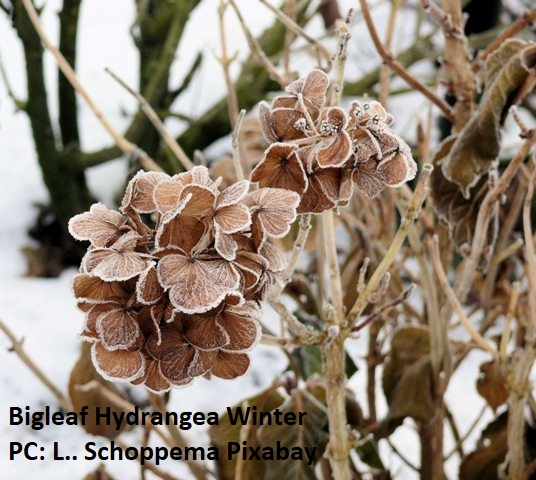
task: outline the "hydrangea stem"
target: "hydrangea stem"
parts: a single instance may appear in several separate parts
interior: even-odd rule
[[[321,219],[325,257],[327,261],[331,291],[331,308],[325,308],[325,315],[326,329],[335,327],[336,335],[323,348],[323,357],[324,373],[326,381],[326,396],[329,424],[329,441],[328,454],[333,477],[339,480],[349,480],[351,476],[349,465],[349,459],[350,445],[345,402],[345,390],[346,382],[344,341],[349,332],[346,323],[343,299],[343,293],[335,239],[335,225],[333,211],[329,210],[324,212]],[[350,12],[346,22],[340,22],[337,27],[338,45],[335,66],[335,76],[332,84],[331,105],[338,105],[341,99],[347,48],[349,37]]]

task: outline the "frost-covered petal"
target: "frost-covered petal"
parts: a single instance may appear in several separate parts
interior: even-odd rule
[[[177,254],[170,254],[161,259],[158,265],[158,275],[160,283],[165,289],[170,288],[169,296],[171,301],[177,310],[191,314],[205,312],[216,306],[230,293],[238,288],[240,277],[231,263],[219,258],[195,258]]]
[[[197,349],[194,361],[190,364],[189,371],[189,376],[196,377],[204,374],[210,371],[218,355],[218,350],[208,350],[206,351]]]
[[[220,227],[223,233],[230,234],[243,230],[251,224],[251,217],[248,207],[242,204],[238,204],[236,205],[232,205],[220,208],[215,212],[214,221]]]
[[[231,235],[223,233],[221,229],[217,223],[215,226],[215,241],[214,246],[217,252],[226,260],[231,261],[235,259],[238,245]]]
[[[158,281],[157,274],[154,262],[153,261],[149,268],[143,271],[140,275],[136,285],[136,297],[138,302],[145,305],[152,305],[158,302],[162,296],[164,291]]]
[[[137,276],[147,268],[149,261],[146,256],[137,252],[129,251],[120,252],[114,249],[101,248],[89,251],[83,259],[83,266],[85,271],[94,275],[105,281],[113,282],[114,281],[123,281]]]
[[[182,189],[184,185],[177,174],[176,176],[160,181],[155,187],[153,193],[153,201],[157,211],[161,214],[165,214],[176,209],[179,205],[180,201],[185,197],[181,197]]]
[[[282,272],[285,268],[287,264],[287,260],[285,254],[276,247],[266,241],[263,245],[259,251],[259,254],[263,256],[267,262],[268,266],[268,270],[275,272]]]
[[[258,322],[253,319],[253,315],[258,316],[258,309],[252,310],[253,306],[253,302],[247,302],[246,306],[226,308],[218,318],[218,322],[223,329],[227,334],[230,340],[228,345],[223,346],[223,350],[227,351],[244,352],[250,350],[258,341],[261,334],[261,330]]]
[[[318,164],[321,168],[332,167],[338,167],[345,163],[352,153],[352,146],[350,138],[347,132],[343,130],[338,133],[329,145],[319,150],[316,156]]]
[[[168,175],[162,172],[149,172],[139,171],[132,179],[127,187],[127,191],[129,194],[125,196],[122,206],[122,210],[125,211],[130,208],[139,213],[150,213],[156,210],[156,206],[153,199],[154,190],[157,184],[164,180],[169,179]]]
[[[373,197],[380,193],[385,183],[385,175],[377,170],[377,161],[371,158],[369,161],[356,164],[356,167],[353,173],[353,180],[358,188],[360,190],[369,197]]]
[[[118,350],[110,351],[105,348],[99,342],[92,345],[91,354],[93,363],[97,371],[105,378],[109,380],[130,382],[144,374],[145,359],[142,353],[138,351]]]
[[[126,286],[122,283],[118,282],[107,282],[95,276],[84,274],[78,274],[73,279],[72,286],[74,294],[78,301],[92,304],[97,303],[119,302],[127,296]]]
[[[249,180],[243,180],[238,182],[237,182],[227,188],[220,193],[217,199],[216,204],[217,209],[237,204],[244,199],[248,192],[249,188]]]
[[[294,146],[290,144],[280,143],[276,143],[271,145],[266,151],[263,159],[253,170],[251,174],[251,181],[258,182],[261,187],[267,187],[278,188],[295,191],[300,194],[305,191],[307,184],[307,178],[301,161]]]
[[[163,393],[169,390],[171,386],[170,382],[162,375],[159,362],[151,359],[146,359],[146,364],[145,371],[142,377],[137,379],[132,382],[134,384],[144,384],[146,388],[152,392],[159,394]]]
[[[217,356],[211,369],[211,373],[219,378],[228,379],[233,379],[245,374],[249,368],[250,364],[250,360],[248,354],[238,353],[238,354],[220,351]]]
[[[213,350],[229,344],[230,339],[225,330],[219,324],[217,318],[194,316],[185,316],[182,323],[183,327],[183,334],[185,339],[192,345],[203,350]]]
[[[110,210],[104,205],[100,203],[96,203],[91,206],[89,211],[76,215],[70,219],[68,226],[69,231],[74,238],[78,240],[89,240],[94,247],[104,247],[116,240],[121,233],[121,227],[125,227],[126,219],[122,214],[116,211]]]
[[[140,333],[139,325],[136,320],[135,314],[127,310],[121,309],[112,309],[107,312],[102,314],[97,318],[96,325],[96,329],[103,344],[107,350],[129,349],[135,343]]]
[[[299,196],[296,192],[292,192],[287,190],[271,188],[262,188],[254,192],[251,192],[247,198],[246,202],[261,223],[264,230],[268,235],[279,239],[288,233],[291,223],[296,219],[296,208],[300,200]]]
[[[196,352],[195,348],[187,344],[186,346],[180,347],[175,351],[166,353],[160,360],[160,368],[164,377],[173,384],[178,385],[182,385],[189,382],[191,378],[189,372],[190,367],[194,361]]]

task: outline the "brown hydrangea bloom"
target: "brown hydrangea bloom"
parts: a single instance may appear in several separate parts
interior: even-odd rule
[[[271,107],[263,102],[260,108],[260,120],[264,135],[271,144],[265,152],[263,158],[251,174],[251,181],[258,182],[261,187],[283,188],[298,193],[301,197],[298,213],[318,213],[346,205],[353,192],[352,183],[367,196],[371,197],[380,193],[385,186],[395,187],[415,177],[417,168],[407,144],[390,128],[394,119],[378,101],[352,102],[347,112],[338,107],[325,107],[328,76],[316,69],[306,77],[297,80],[286,87],[286,94],[275,98]]]
[[[269,237],[279,237],[286,234],[295,218],[299,194],[283,189],[265,188],[249,193],[249,181],[241,181],[220,190],[218,181],[211,180],[205,167],[196,167],[190,171],[171,177],[162,173],[140,172],[130,181],[119,213],[99,204],[92,206],[90,211],[74,217],[68,226],[76,239],[89,241],[90,245],[81,265],[81,273],[73,279],[73,289],[79,307],[86,315],[81,337],[92,344],[92,358],[96,368],[107,379],[142,384],[155,393],[165,391],[174,386],[185,386],[199,376],[231,379],[244,374],[250,366],[249,352],[259,339],[260,303],[285,267],[285,256],[268,242]]]

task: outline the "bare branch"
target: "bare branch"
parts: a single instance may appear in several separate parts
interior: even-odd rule
[[[166,129],[165,126],[149,103],[147,101],[140,93],[136,91],[117,75],[108,68],[104,70],[116,81],[131,94],[136,98],[146,116],[157,130],[167,145],[181,164],[184,169],[188,170],[193,168],[193,164],[173,137]]]
[[[28,356],[23,347],[23,342],[18,340],[17,339],[9,327],[0,319],[0,328],[10,341],[12,345],[10,348],[20,359],[54,396],[65,410],[72,410],[71,403],[69,400],[53,382],[48,377],[32,359]]]
[[[447,118],[452,119],[453,116],[449,105],[433,91],[413,76],[395,59],[391,53],[387,51],[379,37],[368,7],[367,0],[359,0],[361,5],[363,15],[372,40],[379,54],[388,66],[411,86],[419,91],[437,106],[438,106]]]
[[[114,140],[117,146],[127,155],[138,155],[140,163],[146,168],[150,170],[161,170],[154,160],[149,157],[145,152],[141,152],[136,146],[124,138],[111,124],[94,102],[79,80],[73,69],[58,50],[52,43],[48,37],[43,27],[31,0],[21,0],[31,22],[46,49],[52,54],[58,66],[75,90],[80,94],[99,121]]]

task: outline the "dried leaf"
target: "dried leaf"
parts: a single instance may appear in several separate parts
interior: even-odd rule
[[[494,411],[501,405],[507,401],[509,393],[507,382],[497,359],[486,362],[482,363],[480,367],[480,375],[477,381],[476,385],[478,393],[483,397]]]
[[[460,467],[459,476],[460,480],[498,480],[498,467],[504,460],[507,450],[507,411],[486,426],[477,445],[477,449],[465,457],[461,463]]]
[[[113,413],[120,413],[118,409],[113,405],[97,390],[85,390],[77,387],[85,385],[92,381],[95,381],[102,385],[116,395],[123,397],[123,395],[116,386],[99,375],[92,364],[90,351],[92,346],[84,341],[81,346],[80,356],[74,365],[69,376],[68,391],[69,395],[74,411],[81,411],[82,407],[89,406],[87,419],[82,428],[92,435],[100,435],[112,440],[116,438],[122,431],[125,425],[123,423],[120,429],[116,429],[116,425],[103,422],[97,424],[96,415],[96,408],[98,407],[102,410],[110,408]]]
[[[511,56],[506,63],[502,63],[500,70],[496,64],[491,69],[494,73],[490,83],[486,87],[478,108],[464,128],[458,135],[447,158],[442,163],[442,171],[447,179],[459,186],[465,198],[469,198],[471,189],[479,180],[482,175],[490,170],[496,162],[499,152],[501,137],[500,129],[511,106],[516,93],[523,84],[529,75],[536,73],[536,45],[528,43],[515,39],[506,40],[495,54],[497,59],[503,59],[505,51],[511,53],[514,45],[518,47],[516,54]],[[493,55],[488,62],[495,62]]]
[[[260,446],[265,447],[277,448],[277,443],[286,448],[301,447],[302,451],[307,447],[310,451],[316,447],[313,463],[309,466],[307,456],[303,453],[303,460],[295,460],[290,462],[286,460],[272,460],[266,462],[266,473],[264,478],[268,480],[299,479],[304,480],[308,479],[316,480],[315,467],[316,462],[321,458],[328,441],[327,427],[328,421],[326,408],[312,395],[306,390],[295,389],[290,398],[279,408],[283,413],[292,412],[298,419],[299,412],[306,412],[302,424],[290,425],[263,425],[260,429],[258,435]]]
[[[427,328],[418,326],[406,326],[398,329],[393,335],[391,342],[391,350],[389,358],[384,367],[382,382],[383,388],[389,407],[389,412],[386,420],[391,427],[395,427],[402,422],[404,418],[408,416],[421,421],[427,422],[433,417],[435,410],[432,394],[433,390],[430,354],[429,332]]]

